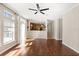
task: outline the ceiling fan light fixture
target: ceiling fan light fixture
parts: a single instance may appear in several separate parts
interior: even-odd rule
[[[28,8],[30,9],[28,10],[37,11],[33,14],[37,14],[39,10],[40,13],[45,14],[45,13],[41,11],[44,11],[49,10],[49,8],[40,9],[38,2],[36,5],[37,6],[37,10],[35,9]]]

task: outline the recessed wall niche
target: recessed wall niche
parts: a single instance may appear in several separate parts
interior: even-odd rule
[[[30,30],[40,31],[44,31],[46,27],[44,24],[36,23],[34,23],[30,22]]]

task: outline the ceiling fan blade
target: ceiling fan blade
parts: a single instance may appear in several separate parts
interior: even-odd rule
[[[40,11],[40,13],[44,14],[46,13],[44,13]]]
[[[37,14],[37,12],[33,13],[36,14]]]
[[[29,10],[36,11],[38,10],[29,8]]]
[[[41,11],[50,10],[48,9],[50,8],[46,8],[44,9],[39,10]]]
[[[36,4],[38,11],[40,7],[39,8],[39,4]]]

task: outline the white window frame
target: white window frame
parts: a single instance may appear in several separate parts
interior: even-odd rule
[[[15,41],[15,20],[16,18],[15,18],[16,17],[15,14],[10,10],[8,8],[5,8],[5,10],[4,10],[4,20],[3,20],[3,44],[6,44]],[[8,30],[8,31],[6,31],[4,29],[6,27],[7,29],[12,28],[14,29],[14,34],[12,34],[12,40],[8,41],[5,42],[4,40],[6,39],[4,38],[4,33],[9,31],[10,32],[13,33],[13,32]],[[5,20],[9,20],[10,22],[14,23],[14,27],[13,26],[5,26],[4,23]],[[6,13],[7,13],[7,14]],[[14,17],[14,18],[13,17]],[[10,33],[9,34],[10,34]],[[10,37],[9,38],[10,38]]]

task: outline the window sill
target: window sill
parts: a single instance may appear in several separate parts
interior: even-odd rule
[[[2,44],[5,45],[6,45],[11,43],[15,41],[16,40],[11,40],[13,41],[9,41]]]

